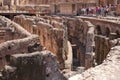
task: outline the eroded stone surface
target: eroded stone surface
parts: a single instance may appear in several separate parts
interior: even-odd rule
[[[35,51],[39,51],[48,49],[54,53],[58,60],[60,65],[60,68],[64,69],[62,74],[65,74],[66,78],[72,77],[70,79],[75,80],[83,79],[90,80],[94,79],[101,80],[105,79],[110,80],[118,80],[119,78],[119,55],[119,46],[120,42],[119,37],[120,32],[119,23],[98,19],[90,18],[78,18],[80,17],[75,18],[52,16],[37,17],[35,16],[25,16],[21,15],[23,16],[16,16],[14,20],[15,22],[11,22],[11,21],[3,17],[1,17],[0,22],[0,27],[9,27],[15,32],[15,36],[14,40],[11,40],[0,44],[0,52],[2,52],[0,56],[0,60],[1,68],[6,64],[11,64],[6,67],[11,69],[10,65],[14,65],[16,68],[16,66],[20,68],[18,71],[19,74],[19,70],[22,72],[25,72],[27,77],[25,77],[26,80],[29,79],[28,75],[32,75],[29,78],[38,79],[33,73],[30,73],[30,71],[34,72],[34,70],[36,74],[40,72],[35,69],[39,70],[43,69],[43,75],[42,73],[38,74],[41,75],[43,80],[47,77],[46,79],[50,80],[53,79],[51,76],[55,77],[54,78],[55,80],[59,80],[58,78],[62,75],[56,74],[52,75],[54,71],[54,70],[59,69],[55,66],[52,65],[57,62],[56,59],[50,58],[53,56],[47,57],[44,55],[39,55],[40,59],[36,62],[33,55]],[[97,67],[91,68],[89,69],[82,74],[79,75],[84,68],[81,69],[81,67],[76,68],[76,64],[78,66],[82,66],[88,68],[92,66],[93,66],[93,64]],[[52,69],[44,67],[44,61],[48,62],[51,61],[49,65],[51,66],[48,67],[52,67]],[[8,58],[13,54],[18,55],[13,57],[14,63],[10,63],[10,59]],[[21,79],[23,78],[21,77],[22,73],[20,73],[19,78],[11,75],[10,79],[13,80],[12,78]],[[41,60],[42,56],[46,57],[42,62]],[[19,56],[20,61],[16,62],[18,58],[18,57],[16,56]],[[73,69],[77,71],[70,71],[70,69]],[[14,66],[12,71],[16,70]],[[17,64],[20,63],[20,65],[15,65],[13,64]],[[20,25],[16,24],[15,21],[16,22],[20,24]],[[29,59],[33,59],[33,64],[32,61]],[[63,80],[65,79],[61,78],[59,79]],[[38,69],[37,64],[40,68]],[[39,61],[41,66],[39,66]],[[85,20],[89,20],[90,21],[85,21]],[[33,35],[33,34],[37,34],[38,35]],[[32,65],[35,63],[35,66]],[[107,59],[105,59],[106,57],[107,55]],[[76,62],[75,64],[74,62],[75,60]],[[45,53],[44,50],[43,53]],[[23,54],[18,54],[21,53]],[[29,57],[31,58],[26,58]],[[25,63],[24,61],[25,58]],[[52,61],[50,60],[53,59]],[[97,65],[100,64],[102,65]],[[51,73],[50,75],[48,74]],[[75,75],[77,76],[72,76]],[[73,60],[73,64],[72,63]]]
[[[65,60],[67,60],[63,57],[65,57],[68,50],[67,49],[67,40],[68,39],[64,38],[68,36],[65,34],[66,32],[63,27],[64,27],[62,23],[59,23],[56,21],[51,20],[51,22],[49,19],[47,20],[43,18],[39,18],[34,16],[30,17],[31,16],[16,16],[14,19],[14,21],[22,26],[27,30],[32,33],[35,34],[39,35],[40,44],[46,47],[46,49],[51,51],[56,55],[58,60],[62,70],[65,66]]]
[[[33,35],[28,32],[21,27],[21,26],[10,20],[4,17],[0,16],[1,17],[0,19],[0,23],[2,24],[0,28],[4,30],[5,30],[6,34],[4,35],[3,35],[5,38],[2,39],[5,40],[4,42],[0,44],[0,59],[1,57],[0,62],[1,66],[0,64],[0,70],[4,65],[9,63],[9,56],[13,54],[22,53],[29,52],[28,50],[28,46],[29,48],[30,44],[34,44],[39,43],[39,39],[37,35]],[[34,45],[34,50],[35,48],[37,52],[38,50],[36,46],[36,49]],[[6,35],[7,37],[5,37]],[[8,61],[7,59],[8,57]]]
[[[6,76],[4,77],[8,76],[8,79],[11,80],[65,80],[64,76],[61,73],[59,69],[58,63],[54,55],[49,51],[43,51],[41,52],[36,52],[32,53],[16,54],[11,56],[10,64],[12,67],[16,67],[16,69],[12,72],[10,74],[9,70],[4,72],[5,74],[2,76]]]
[[[120,46],[115,46],[117,47],[112,48],[107,57],[101,65],[97,66],[94,68],[92,68],[88,70],[81,74],[79,74],[75,76],[70,78],[69,80],[119,80],[120,78],[120,73],[119,75],[120,71],[120,59],[119,61],[120,53]]]

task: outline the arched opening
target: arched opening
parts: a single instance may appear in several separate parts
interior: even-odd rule
[[[97,34],[99,35],[103,34],[102,33],[101,29],[99,25],[97,25],[96,30],[97,30]]]
[[[106,31],[105,33],[108,38],[110,34],[110,31],[108,27],[107,26]]]

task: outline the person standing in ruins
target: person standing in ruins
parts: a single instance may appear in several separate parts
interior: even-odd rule
[[[99,7],[97,5],[95,9],[95,12],[97,17],[99,13],[98,12]]]
[[[88,16],[89,13],[89,8],[86,8],[86,12]]]

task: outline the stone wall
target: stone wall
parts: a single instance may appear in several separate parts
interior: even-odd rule
[[[81,66],[85,66],[85,55],[86,55],[86,59],[91,59],[91,64],[89,65],[88,66],[87,62],[89,62],[88,60],[86,63],[86,67],[94,66],[98,64],[101,64],[106,57],[112,46],[113,45],[115,44],[118,42],[115,40],[113,40],[119,37],[119,26],[118,28],[119,24],[118,23],[114,23],[113,21],[113,23],[109,21],[104,22],[105,20],[104,21],[100,20],[101,21],[93,19],[93,22],[92,19],[89,20],[89,18],[81,18],[84,20],[82,20],[79,18],[74,18],[60,17],[62,18],[55,16],[52,17],[44,17],[46,20],[46,18],[50,20],[54,20],[58,22],[62,22],[62,21],[66,20],[67,23],[66,24],[68,32],[68,40],[71,42],[73,50],[76,49],[77,52],[74,53],[77,55],[77,58],[80,62]],[[93,51],[91,52],[94,53],[89,56],[87,56],[87,53]],[[94,25],[92,26],[89,22],[85,21],[88,20],[91,21]],[[115,41],[115,43],[112,43],[112,45],[111,44],[111,42],[114,42]],[[115,29],[114,28],[113,30],[114,26],[116,26]],[[91,48],[87,48],[90,46],[91,46]],[[91,38],[90,40],[90,36],[91,34]],[[83,47],[80,47],[81,46]]]
[[[43,17],[39,18],[33,17],[32,18],[28,16],[24,16],[20,15],[22,16],[16,16],[14,19],[14,21],[21,25],[27,30],[31,33],[39,35],[40,43],[42,45],[46,47],[46,49],[50,50],[51,51],[56,55],[59,62],[60,62],[60,65],[62,61],[62,65],[64,65],[63,61],[67,60],[65,59],[70,59],[66,56],[68,55],[72,55],[68,53],[67,39],[71,42],[72,46],[71,44],[73,51],[72,49],[73,55],[71,57],[75,56],[77,60],[77,65],[85,66],[85,55],[86,47],[88,46],[87,41],[87,39],[89,39],[88,33],[89,29],[91,26],[89,22],[82,21],[82,20],[77,18],[73,18],[61,17],[62,18],[56,17]],[[91,44],[90,46],[94,48],[94,45]],[[62,23],[63,22],[64,22],[65,21],[64,27]],[[94,29],[92,33],[94,34]],[[94,39],[94,35],[93,37],[92,41]],[[91,57],[93,55],[90,55],[90,59]],[[71,61],[71,60],[72,59],[68,60]],[[74,59],[73,60],[74,62]]]
[[[70,15],[74,15],[72,14],[76,15],[82,7],[92,6],[96,6],[97,5],[97,1],[95,0],[90,1],[82,0],[84,1],[78,0],[73,0],[75,1],[71,0],[73,1],[69,0],[71,1],[67,0],[68,1],[64,0],[60,1],[62,0],[8,0],[10,1],[6,0],[3,0],[3,5],[4,6],[0,7],[2,10],[14,10],[12,11],[17,10],[26,10],[28,11],[29,9],[33,11],[36,11],[41,7],[38,5],[42,5],[41,8],[43,8],[43,7],[43,6],[47,5],[46,7],[44,7],[45,9],[47,6],[50,5],[52,6],[48,6],[51,7],[51,11],[49,8],[44,10],[46,11],[47,10],[47,13],[54,13],[61,14]]]
[[[88,18],[83,18],[82,16],[82,19],[78,17],[77,18],[59,17],[52,17],[48,16],[42,17],[30,16],[26,16],[20,15],[22,16],[16,16],[14,19],[15,23],[4,17],[1,17],[0,22],[1,20],[2,26],[6,21],[8,26],[6,27],[12,27],[13,31],[18,35],[13,38],[15,40],[11,40],[0,44],[0,70],[4,65],[9,64],[15,67],[17,67],[15,74],[11,74],[9,79],[7,80],[12,80],[16,79],[20,80],[24,78],[25,80],[30,80],[34,79],[38,80],[39,78],[35,76],[40,76],[41,74],[41,80],[46,78],[48,80],[64,80],[60,72],[59,74],[58,67],[58,63],[56,68],[56,59],[52,58],[52,55],[46,55],[44,51],[42,52],[31,53],[37,51],[46,50],[46,49],[50,50],[54,53],[57,58],[59,62],[60,66],[61,69],[68,68],[72,69],[72,60],[75,61],[74,57],[75,58],[77,59],[77,66],[84,66],[87,68],[92,67],[94,63],[95,67],[88,70],[82,74],[80,76],[79,74],[70,78],[70,80],[86,79],[98,79],[119,80],[119,65],[120,67],[119,60],[119,55],[120,41],[119,36],[120,38],[120,32],[119,23],[108,21],[105,20],[105,22],[101,20]],[[39,59],[35,60],[35,56],[39,56]],[[12,59],[13,61],[10,62],[10,58],[13,54]],[[112,71],[114,76],[110,76]],[[39,74],[38,70],[40,70],[42,73]],[[21,72],[24,72],[26,77],[24,77],[23,73]],[[15,21],[16,22],[20,24],[20,25],[16,24]],[[51,61],[50,66],[49,65],[49,61]],[[31,65],[35,64],[35,66],[34,67]],[[30,73],[29,71],[34,72],[34,73]],[[38,50],[38,44],[40,46]],[[46,52],[50,54],[52,53],[50,52]],[[43,65],[45,61],[46,65]],[[96,67],[97,64],[102,64],[97,66]],[[11,76],[14,75],[18,77]],[[37,34],[38,35],[33,35],[33,34]],[[22,53],[23,54],[18,54],[18,53]],[[41,46],[45,46],[44,48]],[[48,68],[45,66],[49,66]],[[35,48],[36,43],[37,45]],[[36,75],[34,75],[35,72]],[[89,20],[87,21],[84,20]],[[26,54],[23,53],[28,53]],[[40,67],[39,69],[37,68]],[[57,72],[56,70],[57,67]],[[116,73],[114,72],[117,71]]]
[[[10,80],[66,80],[62,74],[59,70],[58,61],[57,63],[56,57],[53,55],[54,54],[48,51],[43,51],[41,52],[36,52],[32,53],[16,54],[11,56],[10,65],[14,68],[16,68],[15,71],[10,73],[11,72],[7,71],[6,74],[3,75],[7,78],[6,76],[9,75],[8,78]]]
[[[105,37],[107,36],[98,35],[96,36],[95,37],[95,54],[96,52],[95,56],[96,62],[98,65],[102,63],[104,60],[105,58],[106,60],[106,57],[110,50],[111,46],[109,38]]]
[[[92,24],[96,25],[95,26],[95,35],[96,33],[95,40],[95,56],[96,62],[97,64],[101,64],[106,57],[111,48],[112,47],[114,46],[112,45],[117,43],[114,41],[115,40],[120,37],[120,30],[119,25],[120,25],[117,21],[116,23],[116,20],[108,20],[100,18],[101,19],[97,18],[99,19],[93,18],[80,17],[84,20],[90,21]],[[113,41],[115,42],[113,43],[111,45],[111,42],[113,42]]]
[[[26,32],[26,29],[25,31],[22,27],[21,29],[20,26],[13,22],[12,22],[4,17],[2,16],[0,16],[0,43],[6,41],[11,40],[18,39],[26,37],[30,35],[30,33]],[[17,26],[19,27],[16,27]]]
[[[116,33],[114,34],[118,37],[116,38],[120,37],[120,35],[119,37],[120,31],[119,24],[120,26],[119,21],[115,20],[111,20],[107,19],[106,21],[106,19],[98,18],[92,18],[80,17],[81,19],[89,21],[94,25],[96,26],[96,30],[98,30],[99,27],[100,34],[106,36],[110,37],[111,32],[112,33]],[[97,32],[96,34],[98,34]],[[109,32],[110,32],[110,33],[109,34]]]
[[[67,45],[67,39],[64,37],[66,37],[64,28],[62,27],[64,27],[62,23],[59,23],[55,21],[51,20],[51,21],[49,20],[32,16],[33,17],[27,16],[16,16],[14,19],[14,21],[22,26],[31,33],[39,35],[40,43],[42,45],[46,47],[46,49],[51,51],[56,55],[58,60],[61,67],[62,68],[64,68],[64,60],[66,60],[66,54],[68,50],[67,49],[65,53],[64,51],[64,45]]]
[[[78,43],[73,43],[77,41],[75,39],[77,39],[81,44],[82,42],[82,46],[84,46],[84,50],[86,47],[86,51],[85,54],[86,52],[85,56],[86,54],[86,59],[83,56],[81,57],[80,58],[78,54],[81,54],[82,53],[81,49],[82,49],[80,46],[80,50],[76,48],[77,50],[77,52],[76,52],[78,57],[76,58],[79,59],[81,60],[79,61],[86,60],[86,66],[85,64],[86,68],[87,68],[101,64],[104,60],[109,52],[111,48],[112,47],[113,47],[117,44],[118,44],[117,38],[119,38],[120,37],[120,33],[119,29],[120,30],[119,26],[120,24],[118,22],[114,22],[110,20],[101,19],[87,18],[83,17],[79,18],[72,18],[70,19],[71,18],[60,17],[67,20],[68,22],[67,21],[68,37],[69,41],[71,42],[73,46],[72,48],[74,48],[74,44],[77,44],[78,47]],[[55,16],[50,19],[57,20],[59,22],[60,22],[63,20],[58,17]],[[93,25],[93,27],[91,27],[91,25],[86,22],[86,20],[90,21]],[[92,54],[88,56],[87,55],[88,52],[92,52]],[[91,46],[91,49],[87,47]],[[91,34],[91,38],[90,40],[90,36]],[[74,40],[70,40],[73,38]],[[90,42],[92,43],[94,44],[90,44]],[[83,63],[82,61],[81,63]],[[90,65],[89,63],[90,61]],[[92,51],[89,51],[90,50]],[[85,59],[82,59],[83,58]]]
[[[35,4],[33,5],[38,4],[40,3],[40,0],[39,1],[39,2],[36,0],[37,1],[24,0],[9,0],[9,2],[6,0],[4,0],[3,4],[4,2],[4,5],[9,5],[14,6],[12,5],[21,6]]]
[[[87,33],[86,46],[85,60],[85,68],[87,69],[94,66],[94,62],[95,52],[95,46],[96,48],[95,43],[94,37],[95,39],[95,32],[94,34],[95,28],[96,27],[89,22],[87,22],[89,27]]]
[[[81,21],[83,20],[76,18],[71,19],[73,18],[69,19],[67,19],[68,21],[68,26],[67,24],[68,28],[68,36],[70,37],[68,37],[71,42],[71,43],[76,45],[76,48],[75,48],[77,51],[76,53],[72,53],[77,55],[77,58],[80,62],[80,66],[85,66],[86,69],[92,67],[94,65],[94,61],[95,47],[95,43],[94,39],[95,37],[95,32],[94,34],[95,30],[95,26],[90,23],[89,21]],[[73,49],[74,50],[74,46]]]
[[[18,39],[10,40],[0,44],[0,76],[1,74],[0,79],[13,80],[34,80],[32,79],[39,80],[66,80],[66,79],[62,74],[59,69],[59,66],[57,61],[55,57],[52,53],[48,51],[40,45],[39,41],[40,41],[38,36],[34,34],[32,34],[28,32],[23,28],[19,25],[14,22],[13,22],[8,19],[4,17],[2,17],[7,23],[11,23],[13,28],[15,29],[15,34],[20,34]],[[41,23],[44,21],[41,21],[40,24],[38,24],[44,31],[42,33],[45,31],[46,32],[50,28],[51,30],[51,25],[45,24],[47,23]],[[57,34],[52,36],[58,36],[58,38],[59,39],[61,38],[61,34],[59,37],[57,33],[59,33],[56,31],[60,31],[56,28],[54,28],[52,32],[54,31]],[[33,33],[37,33],[37,30],[38,29],[34,29],[33,28]],[[62,55],[62,51],[60,51],[59,58],[60,59]],[[62,45],[64,43],[57,42],[56,44]],[[46,35],[48,34],[46,34],[42,36],[51,37]],[[35,24],[32,26],[30,27],[35,27]],[[41,51],[43,52],[35,52],[37,51]],[[47,45],[47,40],[45,42]],[[62,31],[62,29],[59,30]],[[54,46],[54,45],[55,44],[51,45]],[[28,29],[30,30],[29,27]],[[62,33],[64,33],[63,31]],[[43,49],[44,51],[42,51]],[[65,66],[64,64],[63,66]],[[42,45],[42,42],[41,43]],[[59,47],[58,48],[59,50]],[[20,53],[22,54],[19,54]]]
[[[119,80],[120,78],[120,73],[119,75],[120,71],[120,61],[119,63],[120,59],[119,60],[120,52],[120,46],[119,45],[112,48],[111,49],[111,50],[107,56],[107,57],[101,65],[97,66],[94,68],[89,69],[83,73],[82,74],[78,74],[70,78],[69,80],[104,80],[102,79],[111,80]]]
[[[28,5],[36,5],[43,4],[47,4],[60,3],[64,3],[68,2],[66,3],[71,2],[79,2],[83,3],[83,2],[87,3],[91,3],[85,0],[84,1],[78,0],[70,1],[72,0],[66,0],[68,1],[64,0],[59,0],[61,1],[57,0],[10,0],[9,3],[9,4],[14,5],[21,5],[19,6]],[[7,2],[8,4],[7,0],[3,0],[5,5]],[[96,0],[93,0],[90,2],[95,3],[96,3]]]
[[[95,39],[94,37],[95,43],[95,49],[92,49],[95,51],[95,55],[93,55],[93,60],[96,60],[92,62],[95,62],[95,67],[93,67],[87,70],[83,73],[82,74],[78,74],[68,79],[71,80],[93,80],[91,79],[99,80],[97,79],[102,80],[104,79],[109,80],[119,80],[119,75],[120,77],[119,73],[120,71],[119,67],[120,69],[119,65],[120,67],[119,61],[119,57],[120,53],[119,55],[120,46],[119,41],[120,41],[119,36],[120,38],[119,32],[120,28],[119,27],[120,24],[116,22],[112,22],[116,20],[108,20],[110,21],[101,19],[89,18],[81,17],[85,22],[85,20],[89,21],[95,25]],[[96,66],[97,64],[101,64],[97,66]],[[90,39],[89,37],[88,39]]]
[[[12,28],[14,28],[14,34],[13,35],[11,34],[7,35],[7,37],[8,35],[7,40],[10,40],[5,42],[4,42],[0,44],[0,64],[1,62],[0,70],[3,66],[4,65],[10,63],[6,61],[7,56],[14,54],[21,53],[29,52],[28,51],[28,46],[29,48],[30,44],[33,44],[34,46],[34,44],[39,42],[39,39],[37,35],[32,35],[21,27],[21,26],[15,23],[4,17],[1,17],[0,19],[3,24],[5,21],[7,26],[8,24],[7,28],[10,28],[11,26],[9,26],[11,23],[12,26]],[[4,26],[2,27],[7,27],[5,26]],[[12,37],[12,39],[8,39],[11,38]]]
[[[20,52],[22,53],[27,52],[28,52],[28,46],[29,48],[30,44],[34,44],[38,42],[39,42],[38,36],[30,36],[30,37],[22,39],[17,40],[13,40],[5,42],[0,44],[0,53],[1,57],[0,55],[1,59],[2,62],[1,65],[3,64],[4,66],[6,64],[6,60],[5,56],[8,55],[16,54]]]
[[[91,1],[83,0],[61,0],[63,1],[58,1],[51,4],[50,5],[51,13],[56,14],[69,15],[78,15],[80,12],[81,8],[86,7],[96,7],[94,6],[98,5],[98,0],[89,0]]]
[[[94,46],[95,48],[94,39],[95,35],[94,34],[95,26],[91,24],[89,23],[91,22],[84,21],[78,18],[74,18],[64,17],[52,16],[54,17],[43,17],[44,19],[48,18],[47,19],[56,21],[61,23],[61,22],[65,21],[67,23],[65,24],[67,28],[66,30],[67,30],[68,39],[70,42],[72,46],[72,50],[73,54],[72,53],[73,63],[74,66],[74,59],[75,60],[77,61],[77,63],[75,62],[77,65],[81,66],[85,66],[85,55],[90,52],[91,54],[89,58],[90,60],[93,55],[91,52],[90,50],[89,52],[90,48],[89,50],[88,47],[91,46],[92,50],[91,48],[92,52],[93,52]],[[86,64],[86,68],[91,66],[90,65],[92,66],[93,63],[91,63],[88,67]],[[93,42],[90,43],[91,39],[90,38],[90,34]],[[87,50],[87,51],[86,53],[86,48]],[[87,65],[87,60],[86,63]]]
[[[75,14],[71,3],[64,3],[59,5],[59,10],[58,14],[67,14],[65,15],[69,14],[67,15]]]
[[[88,22],[84,22],[80,19],[74,18],[69,19],[71,18],[66,19],[69,21],[67,21],[68,33],[68,38],[72,45],[74,45],[76,46],[73,46],[73,50],[76,51],[78,51],[73,53],[75,56],[73,57],[77,57],[77,61],[78,60],[80,65],[83,66],[85,66],[85,51],[87,36],[87,32],[89,27],[87,23]]]

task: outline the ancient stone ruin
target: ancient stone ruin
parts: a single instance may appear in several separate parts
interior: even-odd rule
[[[60,72],[58,63],[55,56],[51,53],[53,52],[48,51],[40,44],[39,40],[39,36],[34,34],[32,34],[27,31],[19,25],[12,21],[6,18],[1,16],[0,20],[1,22],[1,38],[2,42],[0,45],[0,64],[1,74],[0,78],[4,80],[34,80],[32,79],[39,80],[62,80],[65,78],[61,72]],[[3,31],[4,29],[4,33],[3,35]],[[9,35],[7,34],[9,31]],[[29,71],[32,70],[34,70],[33,71]],[[36,69],[35,67],[36,65]],[[30,76],[31,74],[31,78]],[[35,70],[35,73],[34,71]],[[27,75],[24,75],[25,74]]]
[[[102,80],[103,79],[111,80],[116,79],[114,80],[119,80],[119,73],[118,75],[120,69],[119,58],[119,41],[120,34],[119,23],[117,22],[112,22],[112,20],[99,19],[93,18],[79,17],[69,18],[71,17],[45,16],[38,17],[36,16],[29,16],[21,15],[19,16],[15,16],[13,20],[14,21],[9,20],[9,19],[2,16],[0,18],[0,26],[1,24],[0,31],[0,43],[1,41],[0,48],[0,59],[1,79],[14,80],[34,80],[32,79],[39,80],[77,80],[98,79]],[[110,72],[115,72],[112,77],[109,75],[113,74]],[[84,70],[89,69],[86,71]]]

